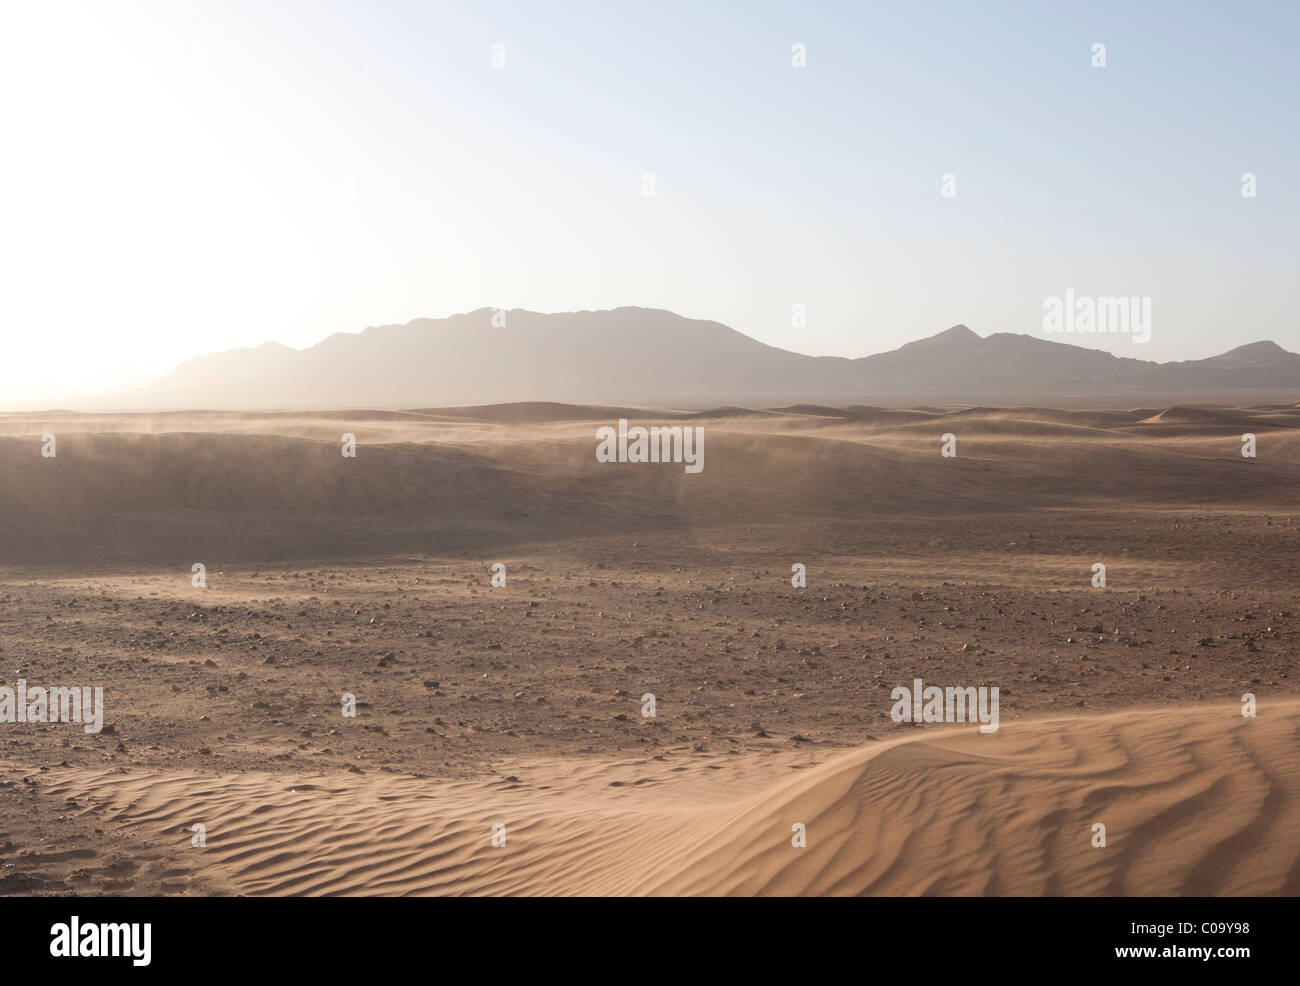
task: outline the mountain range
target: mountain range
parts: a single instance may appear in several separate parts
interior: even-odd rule
[[[995,333],[983,338],[962,324],[885,353],[856,359],[808,356],[766,345],[718,322],[689,319],[664,310],[626,307],[612,310],[549,314],[509,309],[502,325],[494,324],[492,309],[336,334],[300,351],[274,342],[190,359],[153,384],[121,398],[121,406],[190,408],[421,407],[527,401],[703,407],[731,404],[770,406],[780,403],[905,403],[1076,402],[1140,404],[1227,400],[1300,400],[1300,357],[1269,341],[1254,342],[1208,359],[1159,363],[1020,334]]]

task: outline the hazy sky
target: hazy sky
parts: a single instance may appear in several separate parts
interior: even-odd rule
[[[334,332],[491,306],[553,311],[644,305],[717,320],[772,344],[812,354],[869,355],[964,321],[974,330],[1042,333],[1043,299],[1065,293],[1152,297],[1152,338],[1068,337],[1146,359],[1197,358],[1265,337],[1300,351],[1292,292],[1300,259],[1300,5],[1292,3],[1042,3],[525,3],[125,2],[0,2],[0,326],[0,400],[58,396],[160,374],[189,356],[272,340],[303,348]],[[1241,196],[1242,173],[1257,175],[1257,198]],[[957,197],[941,197],[941,174],[955,174]],[[806,68],[792,67],[792,44],[806,45]],[[806,305],[807,327],[792,326],[792,304]],[[1092,68],[1094,43],[1106,45],[1106,68]],[[504,45],[505,67],[493,67],[493,45]]]

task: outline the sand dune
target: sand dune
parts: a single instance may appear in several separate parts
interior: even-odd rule
[[[1141,424],[1186,424],[1199,425],[1214,428],[1233,428],[1249,426],[1254,415],[1243,414],[1233,409],[1221,407],[1205,407],[1173,405],[1143,420]]]
[[[875,743],[810,766],[807,753],[739,760],[565,760],[521,765],[512,778],[446,783],[405,776],[149,773],[60,770],[47,776],[48,793],[92,806],[102,818],[174,846],[181,863],[202,852],[205,869],[233,892],[249,894],[440,894],[1041,895],[1267,895],[1300,893],[1300,700],[1262,706],[1258,720],[1243,719],[1236,705],[1171,708],[1011,724],[992,736],[961,727]],[[190,825],[198,820],[207,826],[207,847],[189,848]],[[807,848],[793,848],[790,833],[797,822],[807,827]],[[506,846],[491,846],[492,825],[506,825]],[[1107,846],[1092,846],[1095,823],[1106,825]]]
[[[801,406],[780,411],[721,409],[708,413],[519,404],[438,412],[301,412],[280,414],[18,415],[0,418],[0,533],[8,561],[174,563],[194,554],[240,560],[373,556],[400,549],[449,552],[583,537],[597,517],[602,533],[686,530],[784,521],[788,517],[917,516],[1092,504],[1100,494],[1143,503],[1290,503],[1300,476],[1300,420],[1272,408],[1173,408],[1137,421],[1133,412],[976,407],[938,413]],[[594,460],[595,428],[626,414],[643,423],[689,420],[708,434],[704,472],[688,476],[679,468],[608,469]],[[1247,430],[1260,432],[1261,452],[1255,461],[1241,459],[1239,435]],[[957,459],[939,458],[940,436],[951,431],[961,443]],[[58,458],[42,459],[40,436],[49,430],[58,436]],[[355,434],[359,456],[350,462],[339,455],[342,434]]]

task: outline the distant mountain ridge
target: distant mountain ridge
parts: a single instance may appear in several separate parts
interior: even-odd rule
[[[1162,364],[1021,334],[995,333],[983,338],[962,324],[890,351],[858,359],[809,356],[769,346],[715,321],[688,319],[665,310],[623,308],[549,315],[510,309],[504,327],[494,327],[490,309],[333,335],[301,351],[274,342],[190,359],[149,387],[122,398],[141,407],[231,408],[421,407],[525,401],[697,407],[786,403],[1016,402],[1048,399],[1154,403],[1235,398],[1293,400],[1300,398],[1300,356],[1268,341],[1251,343],[1207,359]]]

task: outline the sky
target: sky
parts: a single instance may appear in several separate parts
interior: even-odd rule
[[[562,311],[641,305],[719,321],[769,344],[813,355],[869,356],[962,322],[983,335],[1002,330],[1044,336],[1044,300],[1066,294],[1151,298],[1150,342],[1119,334],[1052,338],[1149,360],[1202,358],[1260,338],[1300,351],[1290,294],[1300,262],[1300,5],[1292,3],[1001,3],[429,2],[0,2],[0,401],[112,391],[161,374],[194,355],[275,341],[302,349],[336,332],[491,307]],[[1255,175],[1255,196],[1242,196],[1243,173]]]

